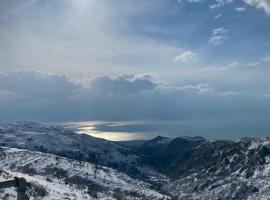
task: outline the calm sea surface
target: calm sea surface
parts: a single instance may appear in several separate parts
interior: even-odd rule
[[[160,135],[166,137],[191,136],[201,136],[212,139],[231,139],[245,137],[270,137],[270,126],[267,120],[261,120],[253,121],[255,120],[242,119],[236,122],[229,119],[221,118],[219,119],[207,119],[175,121],[100,121],[83,121],[77,122],[57,123],[60,125],[73,130],[79,134],[88,134],[92,136],[114,141],[137,140],[146,140]]]

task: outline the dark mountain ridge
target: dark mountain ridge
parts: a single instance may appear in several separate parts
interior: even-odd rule
[[[220,170],[222,175],[234,172],[240,169],[240,171],[246,171],[246,175],[247,177],[251,176],[258,167],[266,163],[265,157],[270,155],[270,145],[264,145],[270,141],[269,139],[247,138],[236,140],[219,140],[211,141],[207,140],[202,137],[180,137],[172,139],[159,136],[146,142],[137,149],[142,154],[147,156],[151,161],[151,163],[155,168],[169,176],[173,179],[177,179],[200,170],[206,169],[213,171]],[[250,148],[253,144],[257,148]]]

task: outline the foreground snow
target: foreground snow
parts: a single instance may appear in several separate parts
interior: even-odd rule
[[[32,199],[56,200],[68,198],[71,199],[141,199],[167,199],[169,198],[154,190],[150,189],[150,185],[144,182],[136,180],[118,171],[113,169],[92,164],[85,162],[73,160],[48,154],[10,148],[0,148],[0,167],[2,171],[0,177],[3,180],[9,179],[15,176],[23,177],[32,184],[29,190]],[[15,195],[14,191],[10,190],[7,191],[11,194],[8,199],[12,199]],[[0,199],[4,199],[7,189],[5,193],[1,194]]]

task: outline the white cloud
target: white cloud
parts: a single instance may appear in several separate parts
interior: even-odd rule
[[[264,62],[270,62],[270,56],[266,56],[268,57],[263,57],[261,60]]]
[[[212,30],[212,34],[208,42],[213,44],[215,45],[219,45],[223,43],[223,41],[228,37],[224,34],[228,31],[223,27],[220,27]]]
[[[268,14],[270,14],[270,1],[268,0],[243,0],[243,2],[251,6],[255,6],[258,9],[262,9]],[[234,2],[234,0],[216,0],[216,2],[215,3],[210,5],[209,8],[212,9],[218,8]],[[246,10],[246,8],[244,7],[238,7],[234,10],[241,12]]]
[[[179,86],[178,88],[179,90],[183,90],[194,91],[198,93],[204,93],[211,92],[215,90],[211,85],[203,83],[201,83],[197,85],[191,85]]]
[[[224,71],[229,70],[231,69],[239,66],[239,63],[237,62],[233,62],[229,64],[221,67],[207,67],[203,69],[206,71]]]
[[[214,17],[215,20],[220,18],[222,15],[223,14],[219,14]]]
[[[225,36],[215,35],[217,36],[213,36],[209,39],[209,43],[211,43],[215,45],[219,45],[223,43],[223,41],[227,38]]]
[[[252,63],[248,63],[247,66],[254,67],[256,67],[260,65],[261,64],[263,63],[261,62],[250,62]]]
[[[210,9],[213,9],[224,6],[227,4],[233,3],[234,0],[216,0],[216,3],[209,6]]]
[[[188,2],[191,3],[199,3],[203,1],[201,0],[177,0],[178,3]]]
[[[236,96],[239,95],[243,95],[243,93],[241,92],[230,91],[227,91],[223,92],[219,92],[220,95],[226,97]]]
[[[188,63],[194,63],[198,62],[198,60],[197,56],[194,52],[190,51],[186,51],[181,54],[177,56],[172,60],[177,62],[178,61]]]
[[[213,29],[212,32],[213,35],[217,35],[225,33],[227,31],[223,28],[225,27],[218,27],[220,28]]]
[[[251,6],[254,6],[259,9],[263,9],[267,14],[270,14],[270,1],[268,0],[243,0],[245,3]]]
[[[249,63],[246,65],[252,67],[264,66],[266,64],[270,63],[270,56],[267,56],[262,58],[258,61]]]
[[[216,5],[218,4],[213,4],[209,6],[210,9],[214,9],[220,6]]]
[[[235,10],[239,12],[247,11],[246,10],[246,8],[244,7],[236,7]]]

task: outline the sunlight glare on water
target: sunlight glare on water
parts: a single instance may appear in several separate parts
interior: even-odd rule
[[[106,131],[100,131],[96,129],[96,126],[101,125],[105,125],[110,127],[128,125],[132,124],[136,124],[136,122],[114,122],[92,121],[88,121],[84,122],[73,122],[65,124],[66,127],[69,128],[73,129],[76,133],[81,134],[88,134],[88,135],[113,141],[122,141],[135,140],[139,140],[148,139],[145,135],[132,132]]]

